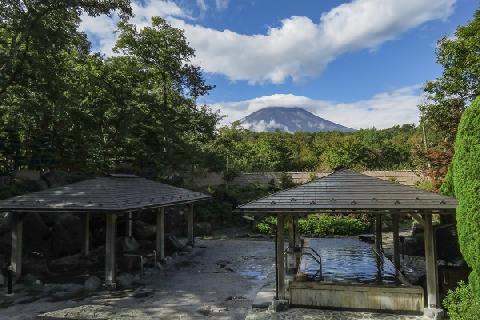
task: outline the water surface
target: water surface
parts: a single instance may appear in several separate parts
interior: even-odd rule
[[[398,282],[395,273],[395,269],[391,261],[383,256],[378,256],[371,245],[354,238],[307,238],[305,243],[320,254],[322,263],[322,267],[323,281],[341,283],[357,283],[366,284],[370,283],[385,284],[394,284]],[[307,275],[308,279],[315,280],[315,276],[319,268],[313,258],[304,255],[300,267],[300,271]]]

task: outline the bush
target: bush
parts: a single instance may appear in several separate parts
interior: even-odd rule
[[[478,300],[480,296],[480,226],[480,96],[472,104],[464,113],[461,119],[455,143],[455,152],[453,162],[453,180],[455,193],[459,202],[457,209],[457,226],[461,251],[467,263],[472,269],[469,279],[469,284]]]
[[[321,214],[319,215],[311,215],[306,218],[299,219],[299,223],[298,225],[301,235],[318,237],[338,235],[357,235],[367,231],[369,226],[368,222],[358,218],[347,217],[336,215]],[[274,232],[274,225],[276,225],[276,217],[265,217],[256,226],[258,231],[265,234],[269,234]]]
[[[460,282],[458,287],[454,291],[450,290],[447,295],[443,302],[445,307],[448,311],[449,318],[452,320],[467,320],[480,319],[480,305],[479,301],[475,296],[471,287],[463,282]]]

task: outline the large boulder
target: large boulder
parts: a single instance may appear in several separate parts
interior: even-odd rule
[[[42,216],[38,213],[29,213],[24,216],[23,221],[23,236],[25,252],[27,253],[32,252],[39,252],[45,254],[49,253],[50,247],[50,230],[48,226],[44,223]]]
[[[457,263],[463,259],[459,247],[457,230],[455,225],[451,224],[452,225],[441,225],[436,228],[436,244],[438,249],[437,254],[438,259],[444,260],[451,263]]]
[[[83,234],[83,230],[81,221],[79,217],[73,215],[65,214],[60,214],[55,224],[52,228],[51,239],[52,243],[51,254],[55,257],[70,255],[74,254],[80,251],[81,249]]]
[[[152,225],[140,220],[136,220],[134,223],[134,234],[135,238],[142,240],[151,240],[155,238],[156,234],[156,226]]]
[[[101,282],[100,278],[99,278],[95,276],[91,276],[85,281],[84,286],[87,291],[96,291],[101,286],[102,282]]]
[[[206,222],[200,222],[195,224],[195,234],[199,236],[210,236],[212,233],[212,226],[210,223]]]

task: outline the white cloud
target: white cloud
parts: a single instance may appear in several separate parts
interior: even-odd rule
[[[106,16],[92,17],[84,15],[79,29],[87,34],[94,44],[95,50],[102,52],[108,56],[113,55],[113,50],[117,37],[115,33],[118,16],[114,15],[111,17]],[[160,16],[169,19],[190,19],[189,15],[181,8],[171,0],[144,0],[143,2],[137,1],[132,2],[132,9],[135,16],[129,21],[141,28],[145,27],[151,23],[151,18],[155,16]]]
[[[431,20],[447,18],[452,12],[455,0],[356,0],[343,4],[323,14],[317,24],[308,17],[295,16],[282,20],[280,27],[270,28],[266,34],[244,35],[228,30],[221,31],[179,21],[178,26],[184,28],[188,39],[197,51],[198,61],[206,71],[225,75],[232,80],[246,80],[252,83],[261,82],[283,83],[288,78],[299,80],[303,78],[317,76],[330,62],[343,53],[364,48],[375,48],[386,41],[394,39],[403,32]]]
[[[200,11],[202,14],[206,12],[208,8],[208,6],[205,0],[196,0],[197,5],[200,10]]]
[[[307,17],[295,16],[282,20],[280,27],[270,27],[266,34],[246,35],[229,30],[221,31],[199,25],[193,25],[181,8],[172,1],[158,1],[148,0],[142,4],[135,2],[133,10],[136,15],[133,22],[143,26],[155,15],[166,17],[175,25],[185,29],[187,38],[197,52],[197,62],[208,72],[222,74],[233,80],[245,80],[251,83],[266,82],[281,83],[290,78],[294,81],[319,75],[327,64],[343,53],[355,50],[377,47],[386,41],[397,38],[401,33],[431,20],[446,19],[453,11],[455,0],[355,0],[338,6],[322,14],[316,23]],[[95,19],[87,18],[81,26],[93,37],[99,40],[101,50],[107,54],[111,53],[109,46],[113,45],[115,37],[113,33],[115,27],[105,21],[103,16]],[[216,0],[217,9],[226,8],[228,0]],[[99,18],[99,24],[92,23]]]
[[[224,10],[228,7],[229,1],[230,0],[215,0],[216,2],[216,6],[217,10]]]
[[[282,130],[280,131],[290,132],[288,127],[284,125],[278,123],[274,120],[270,120],[269,122],[263,120],[256,122],[252,123],[248,123],[248,126],[247,124],[248,129],[252,131],[259,132],[267,131],[272,129],[276,130],[277,129]]]
[[[420,88],[422,86],[416,85],[378,94],[368,99],[347,103],[311,99],[304,96],[298,96],[291,94],[276,94],[269,96],[264,96],[249,100],[234,102],[217,103],[210,106],[213,110],[218,110],[227,117],[223,120],[223,124],[228,124],[236,120],[240,120],[251,113],[266,107],[301,107],[323,118],[345,126],[357,129],[375,127],[380,129],[408,123],[418,123],[419,117],[419,112],[417,106],[423,99]],[[266,127],[271,124],[264,123]]]

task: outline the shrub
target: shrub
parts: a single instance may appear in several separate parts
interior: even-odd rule
[[[311,215],[305,218],[300,218],[298,226],[301,234],[307,236],[320,236],[318,237],[337,235],[356,235],[367,231],[369,226],[368,222],[358,218],[347,217],[336,215],[319,214],[321,215]],[[257,223],[257,231],[267,234],[275,232],[273,227],[276,223],[276,218],[272,217],[265,217]]]
[[[455,193],[459,202],[457,209],[457,226],[461,251],[467,263],[472,269],[469,279],[469,284],[478,300],[480,296],[480,229],[480,96],[472,104],[464,113],[461,119],[455,143],[455,153],[453,163],[453,180]]]
[[[445,195],[450,196],[455,196],[455,191],[453,177],[453,167],[451,164],[448,169],[447,174],[440,188],[440,192]]]
[[[425,179],[420,180],[415,184],[416,188],[427,191],[431,192],[435,192],[436,191],[435,188],[433,181],[429,178],[425,178]]]
[[[475,296],[471,287],[463,282],[460,282],[458,287],[453,291],[449,290],[448,294],[443,301],[445,307],[448,311],[449,318],[452,320],[467,320],[480,319],[480,305],[479,301]]]

